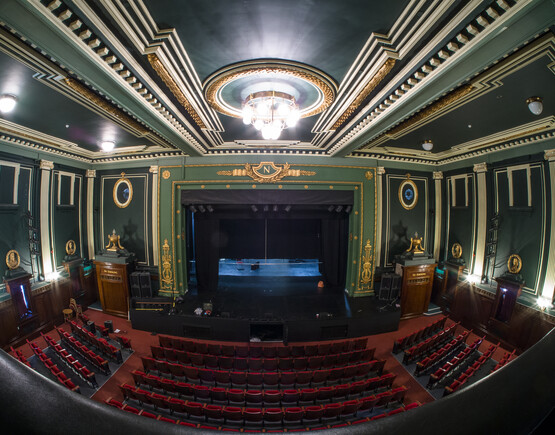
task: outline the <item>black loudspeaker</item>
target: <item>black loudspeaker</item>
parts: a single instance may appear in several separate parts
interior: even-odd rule
[[[393,273],[391,283],[390,299],[398,299],[400,295],[401,285],[401,276]]]
[[[381,280],[379,292],[379,296],[378,296],[380,300],[386,300],[390,299],[390,294],[392,282],[392,275],[390,274],[383,274]]]
[[[141,294],[142,297],[153,297],[152,292],[150,274],[149,272],[140,272],[138,273],[139,277],[139,281]]]
[[[107,320],[104,322],[104,326],[108,331],[109,333],[113,333],[113,324],[112,320]]]
[[[90,320],[87,323],[87,328],[91,333],[95,334],[96,332],[96,327],[94,322]]]
[[[132,297],[140,298],[142,295],[141,296],[141,291],[139,277],[138,272],[134,272],[130,274],[130,279],[131,293]]]

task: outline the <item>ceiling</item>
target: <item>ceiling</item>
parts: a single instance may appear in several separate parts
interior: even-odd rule
[[[44,150],[93,164],[115,160],[179,155],[204,156],[259,153],[346,156],[437,165],[552,139],[555,131],[555,36],[551,27],[555,19],[555,7],[550,0],[460,0],[320,1],[312,0],[175,1],[165,0],[3,0],[0,5],[0,93],[15,94],[19,101],[14,112],[0,115],[0,133],[4,142]],[[301,119],[296,127],[285,129],[278,141],[264,141],[258,132],[240,119],[220,113],[207,94],[211,75],[234,64],[248,65],[258,59],[257,65],[268,65],[272,60],[320,71],[335,88],[324,111]],[[524,101],[533,95],[543,97],[544,110],[538,117],[529,112]],[[102,152],[98,144],[107,139],[117,143],[113,153]],[[432,140],[433,150],[423,151],[422,140]]]

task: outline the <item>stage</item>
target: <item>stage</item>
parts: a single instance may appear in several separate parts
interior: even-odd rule
[[[244,263],[248,275],[219,275],[218,291],[208,294],[197,294],[196,290],[190,291],[174,303],[169,303],[168,298],[132,299],[130,316],[133,328],[159,333],[200,339],[232,341],[277,341],[290,342],[327,340],[357,337],[393,331],[398,329],[400,310],[393,301],[381,301],[373,296],[350,298],[339,288],[318,288],[319,276],[279,276],[266,274],[263,267],[250,271],[250,263]],[[195,315],[194,311],[208,303],[212,306],[210,315]]]

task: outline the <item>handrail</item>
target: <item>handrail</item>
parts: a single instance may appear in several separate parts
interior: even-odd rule
[[[318,432],[333,434],[378,434],[389,433],[436,434],[500,433],[529,434],[555,406],[555,377],[552,372],[555,365],[555,328],[541,340],[516,359],[484,379],[460,391],[432,403],[395,416],[345,428],[330,429]],[[0,415],[3,427],[10,426],[10,433],[16,434],[43,433],[47,434],[70,433],[89,433],[148,434],[157,433],[172,434],[183,433],[182,427],[130,414],[89,399],[68,390],[17,361],[3,350],[0,353]],[[214,431],[198,429],[194,433],[214,435]]]

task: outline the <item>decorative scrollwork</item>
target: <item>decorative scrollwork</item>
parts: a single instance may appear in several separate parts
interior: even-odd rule
[[[277,165],[272,162],[261,162],[256,166],[246,163],[244,168],[230,170],[217,171],[217,175],[234,176],[246,176],[260,183],[274,183],[279,181],[286,177],[312,176],[317,173],[314,171],[298,170],[290,168],[290,164],[286,163],[282,165]]]
[[[170,247],[168,243],[168,239],[166,238],[162,247],[162,274],[161,278],[162,286],[161,290],[171,290],[173,287],[173,278],[171,262],[172,262],[172,257],[170,253]]]
[[[372,251],[372,246],[369,239],[368,239],[364,248],[365,253],[362,258],[363,264],[360,283],[365,287],[369,285],[371,281],[372,271],[371,266],[372,268],[372,261],[373,257],[371,253]]]

